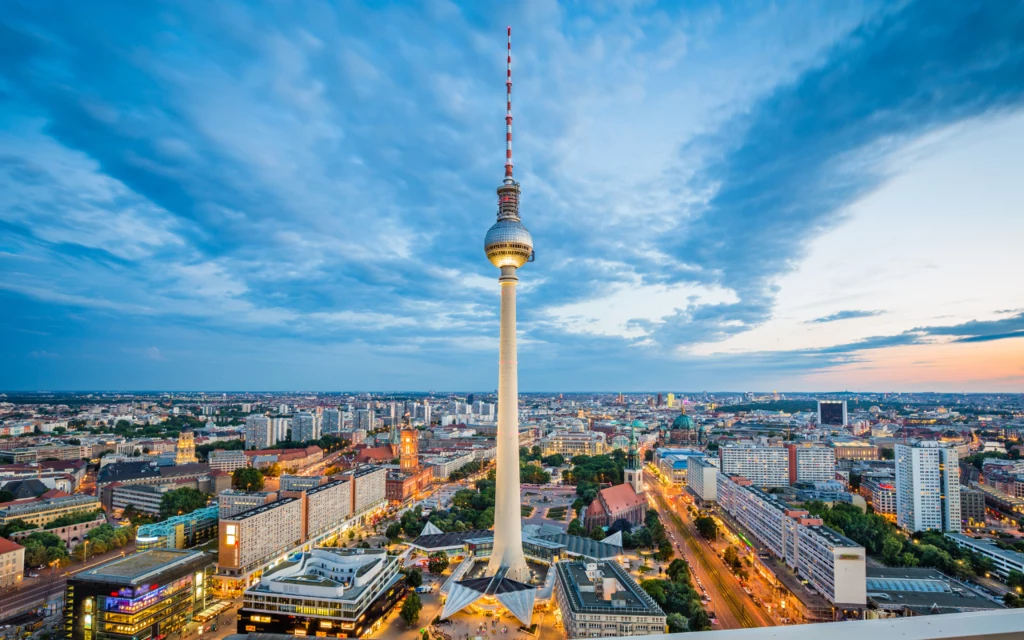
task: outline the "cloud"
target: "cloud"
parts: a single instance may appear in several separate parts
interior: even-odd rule
[[[805,324],[820,324],[852,319],[878,316],[886,312],[878,310],[844,310],[832,314],[806,321]]]

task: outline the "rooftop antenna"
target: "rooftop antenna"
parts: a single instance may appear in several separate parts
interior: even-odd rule
[[[511,25],[507,29],[508,40],[507,61],[507,79],[506,83],[507,93],[506,132],[506,148],[505,171],[504,184],[514,184],[513,173],[512,148],[512,75],[511,52]]]

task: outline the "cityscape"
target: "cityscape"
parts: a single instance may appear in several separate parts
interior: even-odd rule
[[[627,638],[992,640],[1024,639],[1024,288],[1020,288],[1024,149],[1024,6],[1019,3],[698,4],[652,3],[341,3],[308,3],[12,4],[0,7],[0,309],[0,640],[286,640],[297,637],[427,640],[555,640]]]

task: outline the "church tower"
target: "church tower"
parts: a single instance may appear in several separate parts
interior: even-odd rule
[[[645,487],[642,466],[637,446],[637,442],[635,430],[631,424],[630,428],[631,432],[627,460],[627,465],[624,471],[624,481],[631,486],[636,494],[644,493]]]

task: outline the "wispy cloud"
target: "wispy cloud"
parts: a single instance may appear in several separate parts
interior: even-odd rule
[[[886,312],[878,310],[844,310],[838,312],[806,321],[807,324],[821,324],[851,319],[864,318],[877,316]]]

